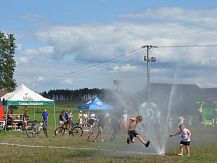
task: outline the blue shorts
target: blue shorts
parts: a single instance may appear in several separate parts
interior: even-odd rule
[[[131,141],[133,140],[133,138],[137,136],[138,135],[140,135],[134,130],[130,130],[132,131],[128,131],[128,134]]]

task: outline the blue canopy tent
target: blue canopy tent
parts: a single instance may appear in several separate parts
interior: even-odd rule
[[[97,97],[95,97],[95,98],[88,102],[87,103],[78,105],[77,108],[78,110],[82,110],[95,111],[100,111],[101,109],[101,111],[105,110],[103,111],[108,111],[113,109],[113,107],[103,102]]]

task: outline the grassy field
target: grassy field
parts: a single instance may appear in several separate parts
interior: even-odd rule
[[[176,155],[178,151],[179,137],[169,139],[168,146],[166,153],[166,156],[159,156],[140,154],[129,155],[128,150],[131,145],[126,145],[126,132],[120,133],[117,140],[112,143],[108,141],[111,134],[108,129],[105,133],[105,142],[86,142],[87,135],[86,131],[82,137],[65,136],[61,137],[54,137],[54,131],[53,108],[47,108],[49,115],[49,138],[47,138],[42,134],[37,138],[28,139],[24,131],[0,131],[0,162],[4,163],[11,162],[23,162],[21,163],[30,162],[45,163],[53,162],[51,163],[62,162],[83,162],[87,163],[92,162],[115,162],[119,163],[144,162],[164,162],[168,163],[183,162],[192,162],[198,163],[217,162],[217,128],[190,128],[193,134],[191,148],[191,157],[180,157]],[[41,120],[41,113],[45,107],[35,108],[35,119]],[[58,115],[61,109],[66,109],[69,105],[58,105],[56,108],[56,118],[58,121]],[[33,107],[28,110],[31,119],[34,119],[33,113],[34,109]],[[14,113],[23,113],[23,108],[18,108]],[[75,106],[71,105],[70,107],[76,116],[76,111]]]
[[[120,149],[121,152],[118,152],[118,148],[120,144],[125,144],[125,141],[121,139],[116,140],[116,142],[112,143],[108,141],[109,137],[107,135],[105,138],[106,142],[98,142],[94,143],[86,141],[87,136],[86,132],[82,137],[62,136],[64,137],[55,137],[52,130],[49,131],[49,138],[45,138],[45,137],[42,133],[38,138],[34,138],[28,139],[25,132],[15,131],[1,131],[0,134],[1,141],[0,142],[0,162],[41,162],[39,163],[48,162],[86,162],[84,163],[93,162],[119,162],[117,163],[126,162],[166,162],[170,163],[179,162],[193,162],[197,163],[202,162],[206,163],[209,162],[217,162],[217,147],[216,143],[217,141],[216,128],[203,128],[199,129],[194,129],[193,131],[194,137],[192,141],[191,152],[191,157],[185,157],[187,156],[182,157],[176,156],[177,152],[178,142],[179,144],[178,138],[172,139],[169,142],[170,146],[167,151],[166,156],[139,155],[128,155],[127,153],[123,155],[125,149]],[[95,149],[108,149],[108,151],[101,151]],[[122,155],[118,154],[122,152]]]

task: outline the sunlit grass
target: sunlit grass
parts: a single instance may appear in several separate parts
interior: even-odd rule
[[[41,120],[41,113],[46,108],[49,114],[49,119],[48,128],[49,138],[46,138],[42,131],[38,138],[28,139],[24,131],[0,131],[0,142],[10,143],[15,145],[6,145],[0,144],[0,162],[5,163],[10,162],[23,162],[21,163],[30,162],[46,163],[67,162],[86,162],[84,163],[93,162],[115,162],[119,163],[146,162],[148,163],[153,162],[158,163],[164,162],[168,163],[185,162],[205,163],[210,162],[217,162],[217,128],[205,128],[191,127],[192,134],[191,155],[190,157],[181,157],[177,156],[179,141],[179,137],[169,139],[168,146],[166,153],[166,156],[136,155],[128,155],[127,153],[123,156],[119,156],[117,152],[128,150],[123,148],[123,144],[126,144],[126,131],[122,131],[117,138],[115,142],[111,143],[109,140],[111,133],[110,129],[105,130],[105,143],[99,142],[94,143],[92,142],[87,142],[87,135],[86,131],[82,137],[75,137],[67,135],[62,137],[54,137],[54,126],[53,107],[35,107],[35,120]],[[58,124],[58,118],[59,112],[63,109],[67,109],[69,105],[58,105],[56,108],[56,112],[57,126]],[[31,119],[33,119],[34,107],[29,107],[28,111]],[[18,108],[15,113],[23,114],[23,108]],[[70,107],[73,111],[74,115],[76,115],[76,106],[74,105]],[[107,151],[100,152],[95,149],[109,149]],[[37,147],[20,146],[16,146],[16,144],[35,146]],[[58,148],[56,147],[66,147],[64,148]],[[115,148],[116,151],[112,152]]]
[[[5,142],[13,144],[33,145],[38,147],[19,146],[13,145],[0,145],[0,162],[50,162],[54,163],[59,162],[86,162],[84,163],[93,162],[116,162],[121,163],[130,162],[166,162],[170,163],[179,162],[193,162],[197,163],[204,162],[216,162],[217,158],[217,145],[210,142],[216,142],[217,139],[215,135],[212,141],[206,143],[196,144],[191,145],[191,156],[189,157],[186,156],[180,157],[176,155],[178,150],[178,143],[176,140],[173,142],[175,145],[167,150],[166,156],[137,155],[132,155],[118,156],[115,151],[111,156],[105,155],[111,151],[100,152],[96,150],[91,150],[91,148],[95,149],[99,149],[103,148],[108,149],[114,149],[118,150],[118,147],[126,141],[118,139],[115,143],[110,143],[109,141],[103,142],[105,143],[99,142],[94,143],[86,141],[87,133],[86,133],[81,137],[73,137],[68,135],[63,137],[58,138],[53,135],[51,129],[49,132],[49,138],[46,138],[43,134],[36,138],[28,139],[24,132],[14,131],[1,131],[0,134],[1,142]],[[201,131],[208,133],[207,132],[211,131],[215,132],[217,130],[214,128],[206,128]],[[69,147],[67,148],[61,148],[59,149],[55,147]],[[110,138],[108,136],[104,139],[108,140]],[[206,139],[201,137],[202,142]],[[195,128],[194,134],[196,134],[196,130]],[[197,139],[196,135],[194,139]],[[125,149],[121,149],[122,152]]]

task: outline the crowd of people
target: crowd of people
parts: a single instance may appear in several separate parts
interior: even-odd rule
[[[137,138],[145,147],[149,147],[151,141],[143,138],[139,132],[137,132],[137,125],[144,119],[142,118],[146,119],[144,123],[148,126],[155,124],[153,114],[150,110],[145,117],[140,116],[132,117],[128,115],[127,111],[110,113],[102,111],[96,112],[79,111],[76,117],[73,116],[72,110],[68,109],[66,110],[61,110],[59,114],[59,126],[63,125],[67,123],[69,127],[73,127],[76,120],[78,125],[82,127],[87,128],[91,126],[97,126],[97,132],[93,141],[94,142],[99,141],[104,143],[104,131],[105,127],[111,130],[110,135],[110,141],[114,141],[117,135],[121,130],[125,130],[127,135],[126,136],[126,143],[129,144],[134,143]],[[185,121],[184,117],[180,116],[178,118],[178,125],[179,129],[176,133],[170,134],[170,138],[179,134],[181,139],[179,147],[179,151],[178,155],[183,157],[183,147],[185,147],[188,156],[190,156],[190,147],[191,131],[185,127],[184,123]],[[22,125],[22,129],[26,130],[28,125],[29,116],[26,108],[25,107],[24,112],[21,116],[23,122]],[[41,115],[42,121],[47,129],[48,123],[48,113],[45,108]],[[191,119],[187,120],[189,128],[192,124]],[[170,121],[172,121],[170,117],[168,124],[169,127],[173,125]]]

